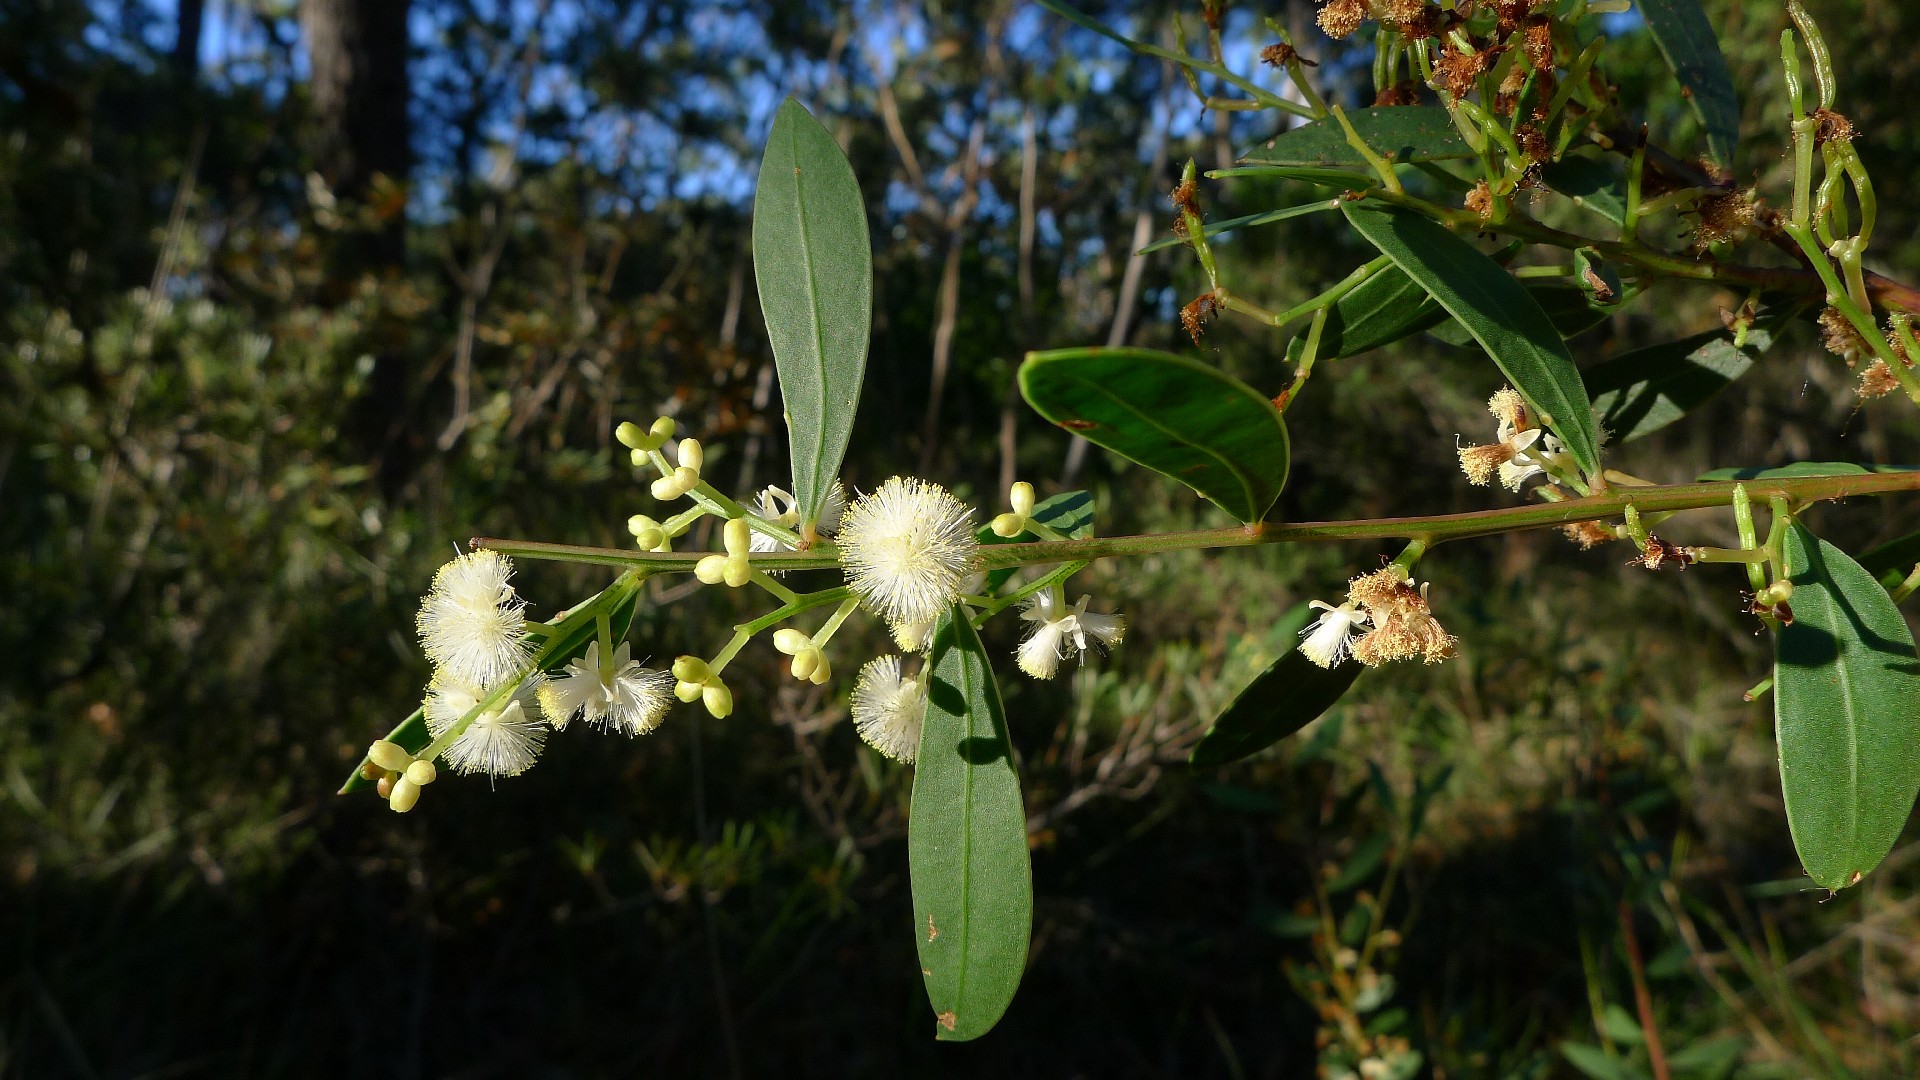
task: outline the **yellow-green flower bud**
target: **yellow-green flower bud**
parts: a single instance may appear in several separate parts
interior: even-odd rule
[[[1035,493],[1031,484],[1026,482],[1017,482],[1011,486],[1010,495],[1010,503],[1013,512],[1023,518],[1031,518],[1035,505]]]
[[[397,744],[383,739],[374,742],[369,749],[368,758],[381,769],[392,772],[406,771],[413,759],[411,754]]]
[[[991,530],[995,535],[1008,539],[1018,536],[1026,529],[1027,519],[1023,516],[1011,513],[1004,513],[994,517],[990,523]]]
[[[709,683],[702,689],[701,696],[704,706],[715,719],[723,719],[730,715],[733,708],[732,696],[727,686],[723,683],[716,680]]]
[[[725,549],[729,555],[744,557],[751,552],[751,530],[745,518],[734,518],[728,520],[723,528],[723,542]]]
[[[420,792],[420,786],[412,781],[403,777],[394,783],[388,801],[392,810],[398,813],[406,813],[416,805]]]
[[[676,659],[671,668],[672,673],[679,681],[703,684],[711,678],[711,670],[705,661],[695,656],[683,655]]]
[[[404,777],[407,781],[417,786],[423,787],[433,782],[437,777],[437,769],[431,761],[423,760],[415,760],[405,770]]]
[[[631,422],[623,421],[616,427],[615,432],[616,439],[622,444],[631,449],[640,450],[645,448],[646,434],[638,425]]]
[[[696,438],[687,438],[680,442],[677,455],[677,464],[698,474],[703,466],[703,447]]]
[[[701,558],[695,565],[695,577],[704,584],[719,584],[726,579],[729,566],[729,556],[714,554]]]
[[[777,650],[788,655],[796,655],[813,645],[811,636],[802,631],[792,628],[781,628],[774,633],[773,642]]]

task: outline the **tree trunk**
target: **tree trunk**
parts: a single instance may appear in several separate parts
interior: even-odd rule
[[[197,77],[199,66],[199,49],[204,18],[205,0],[179,0],[177,6],[176,37],[170,57],[172,68],[183,82],[190,82]]]
[[[404,188],[412,165],[407,26],[411,0],[299,0],[299,15],[311,66],[310,94],[313,108],[312,147],[320,173],[336,196],[356,203],[369,197],[375,176],[383,175]],[[404,206],[394,208],[376,243],[366,254],[375,265],[397,265],[404,253]]]

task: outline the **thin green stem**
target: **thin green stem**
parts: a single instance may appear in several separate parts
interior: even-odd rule
[[[1451,541],[1621,517],[1630,505],[1645,514],[1731,506],[1735,487],[1744,487],[1751,498],[1791,500],[1796,505],[1855,496],[1877,496],[1920,490],[1920,471],[1762,479],[1641,487],[1542,504],[1454,514],[1331,522],[1269,523],[1141,536],[1123,536],[994,545],[979,551],[977,570],[1192,550],[1246,547],[1283,543],[1394,539],[1423,541],[1430,547]],[[691,572],[700,553],[656,553],[477,537],[469,544],[516,557],[646,569],[653,572]],[[836,568],[837,552],[817,548],[809,551],[760,553],[750,557],[755,567],[769,571]],[[803,594],[798,600],[811,606],[844,598],[844,590],[825,601],[811,600],[827,593]]]

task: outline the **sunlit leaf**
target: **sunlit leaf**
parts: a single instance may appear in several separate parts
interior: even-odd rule
[[[1920,788],[1920,665],[1906,622],[1884,588],[1859,564],[1794,521],[1785,533],[1782,558],[1795,589],[1790,600],[1795,619],[1777,632],[1773,694],[1783,795],[1792,837],[1804,868],[1815,883],[1833,892],[1853,884],[1878,865],[1901,834]]]
[[[1682,93],[1702,123],[1711,155],[1723,164],[1731,166],[1740,135],[1740,109],[1732,77],[1709,20],[1698,0],[1638,0],[1637,4],[1658,47],[1681,85]]]
[[[1242,689],[1195,746],[1188,760],[1196,767],[1216,766],[1243,759],[1302,729],[1336,703],[1358,677],[1363,665],[1349,661],[1327,671],[1310,662],[1295,649],[1299,633],[1316,613],[1306,605],[1298,605],[1281,618],[1272,633],[1290,647]]]
[[[1716,482],[1849,475],[1864,475],[1873,470],[1859,464],[1846,462],[1797,462],[1786,465],[1769,467],[1755,466],[1714,469],[1700,475],[1698,480]]]
[[[1135,348],[1079,348],[1029,354],[1018,374],[1026,400],[1045,418],[1105,448],[1189,486],[1245,523],[1259,521],[1276,500],[1286,480],[1289,459],[1287,433],[1281,415],[1268,398],[1239,380],[1199,362],[1170,354]]]
[[[756,280],[789,428],[794,490],[802,524],[812,524],[833,487],[847,447],[864,376],[872,315],[872,263],[867,221],[858,183],[846,158],[830,134],[796,100],[789,99],[777,110],[764,153],[755,197],[752,230]]]
[[[1384,106],[1351,110],[1347,116],[1357,135],[1373,151],[1398,163],[1472,157],[1473,152],[1444,108],[1436,106]],[[1288,129],[1240,156],[1240,162],[1249,165],[1332,167],[1349,166],[1366,167],[1367,161],[1350,143],[1337,119],[1329,117]]]
[[[1667,426],[1702,405],[1736,379],[1740,378],[1772,343],[1772,331],[1766,327],[1751,326],[1742,345],[1736,347],[1732,331],[1712,331],[1671,342],[1631,351],[1582,372],[1602,422],[1616,443],[1634,440]]]
[[[987,655],[964,610],[956,607],[937,626],[927,660],[928,700],[916,765],[908,830],[908,852],[917,949],[927,994],[936,1017],[936,1038],[953,1042],[977,1038],[995,1025],[1012,1000],[1024,971],[1031,926],[1032,882],[1024,809],[999,695]]]
[[[1570,339],[1596,327],[1608,319],[1619,309],[1618,304],[1598,304],[1581,287],[1558,282],[1530,282],[1522,285],[1563,339]],[[1444,318],[1428,332],[1434,337],[1456,347],[1475,348],[1479,344],[1470,331],[1456,319]]]
[[[1338,299],[1328,311],[1318,348],[1318,358],[1338,359],[1378,348],[1440,324],[1448,319],[1446,311],[1417,283],[1396,266],[1386,266]],[[1288,360],[1297,363],[1304,355],[1305,332],[1290,340],[1287,351]]]
[[[1342,210],[1354,228],[1418,283],[1473,335],[1538,417],[1557,434],[1576,463],[1588,476],[1599,473],[1598,439],[1589,398],[1558,330],[1524,286],[1477,248],[1426,217],[1395,207],[1369,202],[1347,203]]]

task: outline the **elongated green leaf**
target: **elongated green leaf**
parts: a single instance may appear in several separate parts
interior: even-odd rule
[[[1865,475],[1871,470],[1859,464],[1844,462],[1797,462],[1783,466],[1767,467],[1754,466],[1716,469],[1700,475],[1698,480],[1722,482],[1741,480],[1794,478],[1803,477],[1848,475]]]
[[[1646,1080],[1646,1074],[1624,1062],[1609,1056],[1599,1047],[1584,1043],[1562,1042],[1559,1048],[1562,1054],[1573,1067],[1590,1080]]]
[[[1095,507],[1093,496],[1084,490],[1075,490],[1057,494],[1035,505],[1031,518],[1073,539],[1085,539],[1094,535]],[[983,525],[976,530],[976,540],[983,545],[990,545],[1032,541],[1040,538],[1030,532],[1023,532],[1014,537],[1004,538],[994,533],[989,525]],[[988,592],[997,591],[1018,569],[1007,567],[988,572],[986,588]]]
[[[1327,671],[1310,662],[1291,646],[1266,669],[1254,678],[1220,715],[1190,753],[1190,764],[1201,767],[1217,766],[1241,760],[1293,734],[1324,713],[1352,686],[1363,666],[1349,661]],[[1283,641],[1294,641],[1316,612],[1303,603],[1288,612],[1273,631]]]
[[[1740,112],[1733,80],[1710,23],[1698,0],[1638,0],[1638,5],[1658,47],[1680,83],[1682,92],[1703,125],[1712,157],[1730,166],[1739,140]]]
[[[1582,288],[1560,282],[1527,282],[1523,286],[1563,339],[1570,339],[1603,323],[1619,309],[1619,304],[1598,304]],[[1429,331],[1432,336],[1457,347],[1472,348],[1478,346],[1478,342],[1467,328],[1456,319],[1445,318]]]
[[[1920,664],[1907,624],[1883,587],[1856,562],[1794,521],[1782,543],[1785,567],[1795,588],[1790,602],[1796,619],[1777,633],[1773,695],[1784,801],[1793,839],[1804,868],[1815,883],[1833,892],[1849,886],[1878,865],[1901,834],[1920,788]]]
[[[1134,348],[1081,348],[1029,353],[1019,372],[1022,393],[1039,414],[1094,443],[1185,484],[1246,523],[1260,520],[1277,499],[1287,477],[1289,458],[1286,428],[1279,412],[1265,396],[1239,380],[1199,362],[1166,353]]]
[[[635,614],[640,584],[637,580],[623,578],[608,589],[575,606],[557,630],[535,654],[534,665],[537,670],[551,671],[582,655],[597,635],[597,613],[604,607],[608,608],[610,627],[615,641],[625,639]],[[419,752],[432,740],[422,708],[417,708],[384,737],[411,752]],[[348,794],[374,786],[360,771],[367,759],[363,756],[350,773],[337,794]]]
[[[1342,208],[1356,230],[1422,286],[1474,335],[1536,415],[1557,434],[1576,463],[1589,476],[1600,472],[1598,439],[1589,398],[1559,332],[1530,294],[1518,281],[1468,242],[1425,217],[1398,208],[1367,202],[1352,202]]]
[[[1744,344],[1736,347],[1732,331],[1711,331],[1659,345],[1631,351],[1584,371],[1583,375],[1603,424],[1617,443],[1635,440],[1669,425],[1699,407],[1747,371],[1772,342],[1772,330],[1757,325],[1749,330]]]
[[[1243,229],[1290,219],[1314,213],[1324,212],[1339,208],[1339,200],[1335,199],[1235,218],[1216,223],[1208,223],[1202,227],[1206,238],[1212,238]],[[1181,237],[1173,236],[1159,240],[1140,249],[1136,254],[1145,254],[1171,247],[1184,245],[1188,242]]]
[[[1433,106],[1383,106],[1349,111],[1348,118],[1356,133],[1373,151],[1398,163],[1472,157],[1473,153],[1444,108]],[[1349,142],[1337,119],[1329,117],[1289,129],[1240,156],[1240,162],[1250,165],[1366,168],[1367,161]]]
[[[928,698],[912,792],[908,844],[915,935],[927,993],[936,1018],[936,1039],[968,1041],[990,1031],[1011,1002],[1024,970],[1031,928],[1032,882],[1024,810],[999,695],[987,656],[963,608],[954,608],[937,627],[927,660]]]
[[[1899,585],[1920,561],[1920,531],[1877,546],[1862,555],[1859,560],[1862,567],[1877,577],[1886,588],[1891,589]]]
[[[755,197],[752,230],[756,280],[789,426],[794,491],[802,524],[810,527],[831,490],[845,453],[863,381],[870,335],[872,299],[871,246],[861,192],[850,165],[831,135],[796,100],[789,99],[777,110],[764,153]]]
[[[1339,298],[1329,310],[1323,329],[1317,356],[1335,359],[1369,351],[1438,325],[1448,318],[1445,310],[1397,266],[1385,267]],[[1298,363],[1304,353],[1305,333],[1290,340],[1286,353],[1289,361]]]
[[[1211,180],[1247,177],[1293,180],[1325,187],[1331,187],[1349,190],[1364,190],[1379,182],[1372,174],[1347,170],[1307,167],[1265,166],[1242,166],[1207,171],[1204,175]]]
[[[1541,176],[1550,189],[1567,197],[1580,206],[1595,213],[1616,225],[1623,225],[1625,220],[1625,188],[1616,173],[1604,164],[1582,156],[1568,155],[1557,161],[1543,165]]]
[[[1382,832],[1361,842],[1338,874],[1323,886],[1328,894],[1336,895],[1363,884],[1378,868],[1388,850],[1392,838]],[[1358,667],[1357,663],[1350,666]]]

